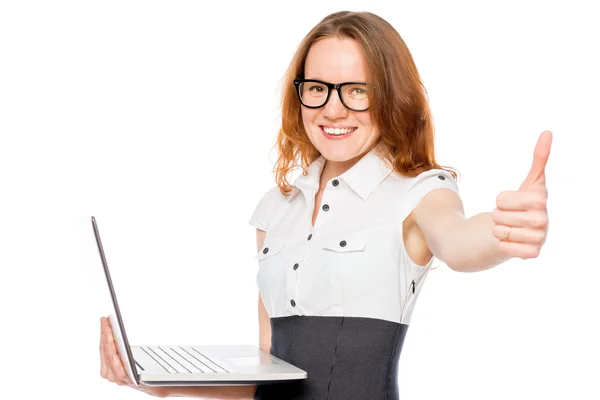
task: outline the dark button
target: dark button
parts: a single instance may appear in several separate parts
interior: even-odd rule
[[[269,249],[268,248],[264,248],[263,250],[263,254],[264,254],[268,253]]]
[[[442,180],[445,180],[445,177],[441,175],[439,175],[438,178]]]
[[[328,211],[329,210],[329,206],[330,205],[327,204],[323,205],[322,209],[325,211]]]
[[[336,179],[332,181],[332,185],[335,187],[337,187],[339,185],[339,181]]]
[[[290,302],[293,307],[297,306],[296,305],[295,301],[292,299]]]
[[[294,263],[293,269],[296,270],[298,270],[296,269],[300,266],[299,265],[297,262],[295,265]]]
[[[343,240],[338,244],[342,247],[345,247],[347,243],[345,240]]]
[[[309,234],[307,238],[307,240],[311,240],[312,236],[312,234]]]

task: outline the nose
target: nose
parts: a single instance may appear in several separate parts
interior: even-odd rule
[[[348,114],[348,110],[342,103],[340,99],[338,90],[334,89],[330,95],[329,99],[325,105],[323,110],[324,116],[330,119],[337,119],[346,117]]]

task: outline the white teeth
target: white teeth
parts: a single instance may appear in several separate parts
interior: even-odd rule
[[[355,130],[355,128],[333,128],[323,127],[323,129],[327,134],[340,135],[346,134],[350,132]]]

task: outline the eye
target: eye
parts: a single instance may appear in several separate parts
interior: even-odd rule
[[[327,86],[317,82],[305,82],[302,86],[301,91],[303,94],[303,96],[308,96],[316,98],[322,98],[326,96],[328,92]]]
[[[367,94],[367,89],[363,87],[354,87],[350,90],[350,94],[353,96],[358,97],[365,97]]]
[[[360,100],[362,100],[368,98],[368,90],[365,84],[353,84],[349,85],[345,91],[347,96],[353,99]]]

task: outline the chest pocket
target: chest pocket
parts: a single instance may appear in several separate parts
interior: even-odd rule
[[[255,257],[257,260],[262,261],[267,259],[280,253],[284,247],[285,243],[284,239],[280,238],[266,238],[262,248]]]
[[[377,273],[373,269],[373,252],[369,245],[371,234],[364,232],[355,232],[353,233],[341,233],[332,235],[323,240],[322,246],[323,250],[324,267],[331,273],[339,286],[343,302],[347,304],[350,299],[358,299],[362,295],[367,295],[377,288],[380,278]]]
[[[358,232],[356,233],[346,234],[340,233],[324,239],[323,244],[323,249],[325,250],[332,251],[337,253],[360,252],[364,250],[369,240],[370,236],[365,233]]]

